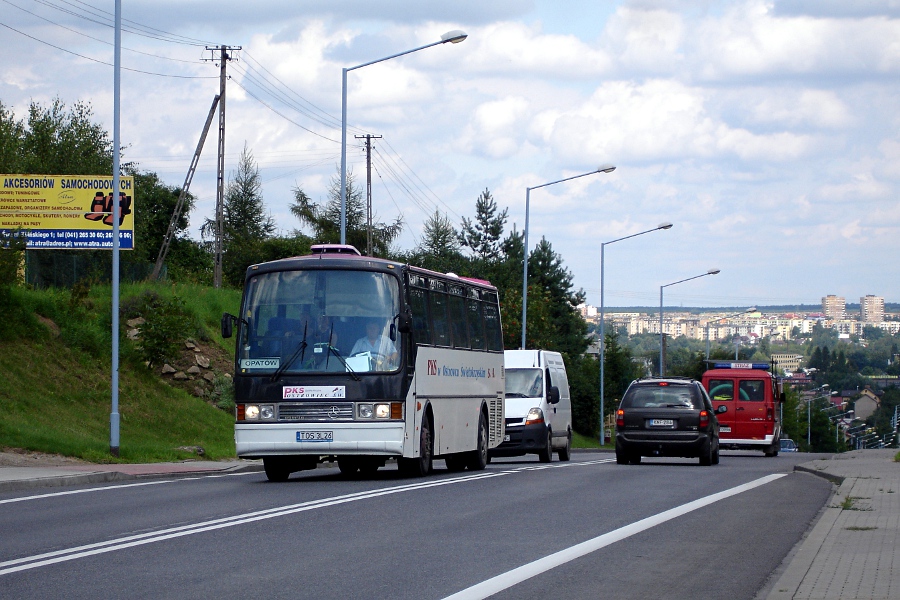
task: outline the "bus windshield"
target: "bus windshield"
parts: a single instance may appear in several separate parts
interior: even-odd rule
[[[244,375],[343,371],[357,373],[394,371],[400,367],[402,346],[399,342],[395,320],[400,311],[399,281],[390,274],[366,271],[315,269],[264,273],[248,279],[240,331],[238,366]]]

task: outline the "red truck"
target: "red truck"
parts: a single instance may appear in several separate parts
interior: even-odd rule
[[[735,361],[717,361],[703,374],[702,382],[710,396],[720,424],[720,448],[725,449],[741,449],[760,450],[768,457],[777,456],[780,448],[781,426],[781,408],[779,404],[784,402],[784,393],[781,380],[772,374],[768,363],[739,362]],[[728,408],[725,412],[717,413],[720,406]]]

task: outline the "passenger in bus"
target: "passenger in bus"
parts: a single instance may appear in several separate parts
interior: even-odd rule
[[[333,330],[333,322],[331,317],[322,313],[317,316],[314,328],[310,335],[310,344],[327,343],[335,348],[337,345],[337,335]]]
[[[395,345],[387,336],[382,335],[383,325],[379,319],[370,319],[366,324],[366,335],[357,340],[352,349],[350,355],[354,356],[368,352],[375,359],[375,370],[392,370],[396,368],[398,363],[398,354]]]

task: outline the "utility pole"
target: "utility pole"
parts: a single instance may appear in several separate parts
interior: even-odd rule
[[[224,171],[225,137],[226,80],[227,82],[226,67],[227,62],[235,59],[231,53],[241,50],[241,46],[235,47],[222,45],[217,47],[205,47],[212,53],[211,61],[216,61],[215,52],[219,53],[218,59],[220,70],[219,115],[218,157],[217,170],[217,190],[215,224],[215,236],[214,245],[215,251],[214,274],[214,288],[220,288],[222,281],[222,265],[224,218]]]
[[[175,232],[192,179],[196,170],[208,131],[211,125],[220,96],[216,95],[213,101],[197,147],[176,204],[169,226],[165,235],[150,279],[155,281],[159,278],[170,244]]]
[[[372,256],[372,206],[371,183],[371,140],[383,138],[380,135],[376,136],[369,134],[364,136],[358,135],[354,138],[366,140],[366,154],[367,176],[367,256]]]

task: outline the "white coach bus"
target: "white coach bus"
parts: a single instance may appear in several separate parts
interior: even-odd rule
[[[400,263],[362,256],[352,246],[318,245],[310,256],[279,260],[248,267],[239,317],[223,314],[222,336],[236,334],[236,365],[234,383],[236,410],[235,440],[238,457],[262,459],[269,481],[285,481],[292,472],[316,468],[320,462],[336,460],[342,473],[373,472],[394,457],[405,475],[420,476],[431,473],[434,458],[443,458],[449,470],[485,469],[489,451],[504,439],[505,374],[501,324],[497,290],[487,282],[429,271]]]

